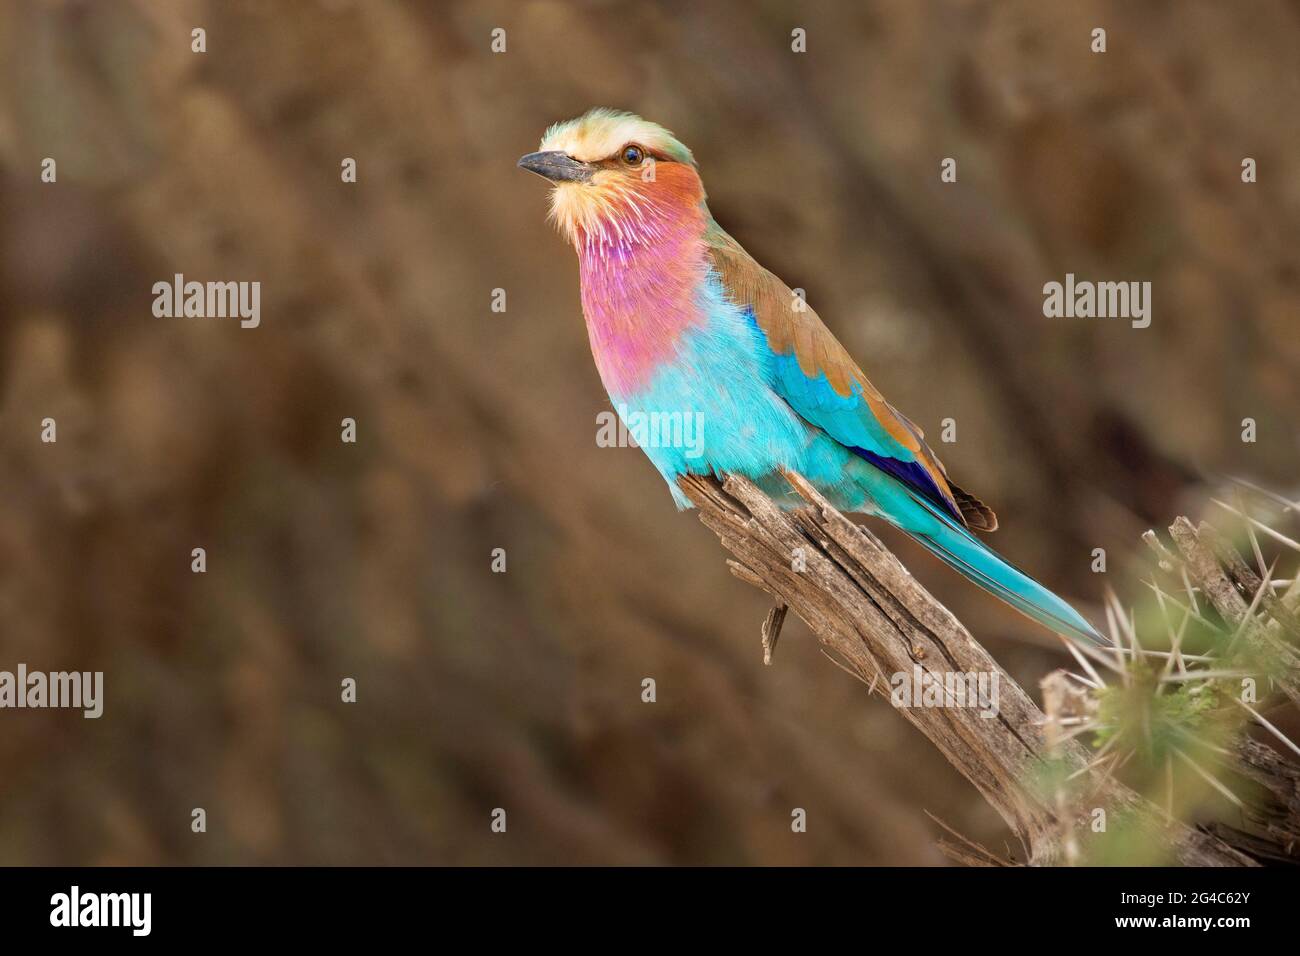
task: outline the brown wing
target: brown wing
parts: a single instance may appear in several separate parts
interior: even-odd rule
[[[757,263],[735,240],[714,224],[708,236],[713,267],[735,304],[749,309],[773,352],[780,356],[794,355],[804,381],[788,382],[782,394],[799,414],[841,442],[882,460],[886,470],[947,510],[973,530],[993,530],[998,525],[994,513],[978,499],[952,485],[941,462],[925,442],[923,430],[895,409],[866,377],[857,364],[811,308],[795,309],[795,294],[783,281]],[[857,394],[861,400],[854,406],[838,400],[833,416],[826,404],[816,401],[815,388],[828,386],[841,400]]]

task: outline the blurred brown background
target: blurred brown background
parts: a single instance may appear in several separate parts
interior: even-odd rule
[[[1293,2],[742,2],[105,2],[0,2],[0,668],[105,670],[106,714],[96,722],[69,711],[0,711],[0,863],[637,863],[939,864],[933,814],[998,850],[1006,834],[981,800],[888,705],[821,657],[804,626],[791,621],[772,669],[760,665],[764,597],[729,577],[714,537],[673,504],[640,451],[595,447],[596,414],[608,406],[587,351],[572,253],[545,223],[545,185],[514,167],[548,125],[599,104],[632,109],[671,128],[697,153],[716,217],[766,265],[800,288],[891,400],[936,436],[943,417],[958,419],[958,442],[938,447],[954,476],[1000,511],[996,547],[1092,612],[1106,582],[1126,593],[1141,531],[1197,506],[1207,476],[1241,472],[1294,491],[1300,445],[1300,6]],[[892,536],[904,560],[1028,686],[1062,661],[1048,636]],[[1154,282],[1153,324],[1043,318],[1041,286],[1065,276]],[[263,324],[153,318],[151,285],[179,271],[191,280],[260,280]],[[1106,580],[1088,570],[1094,546],[1111,555]],[[359,444],[339,442],[341,417],[358,419]],[[508,834],[489,833],[491,808],[508,809]],[[791,807],[808,810],[808,834],[790,833]],[[958,184],[940,184],[939,162],[958,159]],[[1109,53],[1090,53],[1090,30],[1107,28]],[[208,834],[190,833],[191,808],[208,810]],[[342,158],[357,158],[359,183],[340,183]],[[190,550],[207,548],[209,572],[190,573]],[[38,440],[43,417],[58,420],[58,444]],[[1260,182],[1240,182],[1242,157],[1257,159]],[[42,158],[57,159],[58,184],[40,183]],[[490,573],[492,548],[508,550],[508,573]],[[338,699],[345,676],[359,681],[357,704]],[[807,29],[808,53],[790,52],[792,28]],[[1245,416],[1258,419],[1258,443],[1239,440]],[[658,703],[640,702],[645,676],[658,680]],[[190,52],[192,28],[207,29],[207,53]],[[508,312],[490,312],[492,289],[507,289]],[[493,28],[507,30],[507,52],[489,52]]]

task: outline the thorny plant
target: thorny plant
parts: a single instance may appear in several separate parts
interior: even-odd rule
[[[1205,522],[1195,528],[1184,518],[1171,527],[1172,549],[1152,531],[1143,536],[1156,554],[1158,569],[1145,583],[1151,597],[1128,611],[1112,591],[1106,597],[1108,648],[1065,642],[1079,669],[1054,672],[1043,681],[1046,734],[1053,745],[1078,737],[1094,751],[1086,767],[1071,773],[1049,764],[1038,784],[1046,789],[1062,820],[1061,844],[1066,863],[1137,864],[1160,862],[1159,851],[1122,820],[1106,819],[1105,809],[1091,806],[1088,798],[1109,778],[1121,780],[1161,808],[1168,820],[1178,819],[1210,830],[1261,862],[1300,862],[1300,747],[1282,726],[1296,715],[1300,632],[1300,542],[1288,532],[1300,524],[1300,503],[1236,479],[1223,497],[1210,500],[1236,534],[1231,542]],[[1279,564],[1293,569],[1289,577],[1278,577]]]

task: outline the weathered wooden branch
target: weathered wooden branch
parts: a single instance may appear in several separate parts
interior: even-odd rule
[[[978,707],[899,707],[901,715],[919,729],[992,805],[1024,845],[1030,864],[1067,862],[1069,833],[1087,829],[1084,820],[1062,818],[1073,811],[1033,783],[1039,771],[1052,764],[1071,773],[1085,769],[1088,752],[1075,740],[1047,741],[1042,711],[946,608],[931,596],[873,534],[849,521],[799,476],[791,474],[789,480],[808,506],[785,512],[751,482],[733,475],[720,482],[700,476],[685,476],[678,483],[697,508],[699,516],[735,558],[727,562],[735,576],[766,591],[801,617],[830,652],[871,687],[888,688],[892,675],[921,669],[941,679],[950,673],[998,674],[1000,697],[996,717],[981,717]],[[1090,786],[1089,807],[1105,807],[1111,819],[1125,816],[1154,843],[1167,847],[1173,859],[1185,865],[1253,865],[1253,860],[1218,837],[1167,819],[1130,789],[1109,777],[1084,775]],[[967,850],[968,862],[990,862]]]

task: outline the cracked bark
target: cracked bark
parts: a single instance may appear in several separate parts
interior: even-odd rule
[[[999,674],[1000,694],[998,717],[988,720],[972,707],[912,707],[899,709],[981,793],[1021,841],[1030,864],[1050,864],[1063,861],[1062,833],[1086,821],[1061,819],[1051,795],[1034,786],[1035,775],[1052,759],[1063,762],[1070,772],[1084,768],[1088,752],[1075,740],[1051,749],[1044,735],[1044,713],[946,608],[932,597],[870,531],[849,521],[796,474],[787,477],[808,506],[785,512],[749,481],[733,475],[721,482],[704,476],[683,476],[678,484],[698,509],[699,517],[735,558],[727,563],[737,577],[764,590],[803,618],[824,646],[867,684],[888,686],[889,676],[918,666],[939,676],[949,671]],[[1096,781],[1090,805],[1106,807],[1110,818],[1127,813],[1181,865],[1252,866],[1254,861],[1218,837],[1165,819],[1135,792],[1112,780]]]

